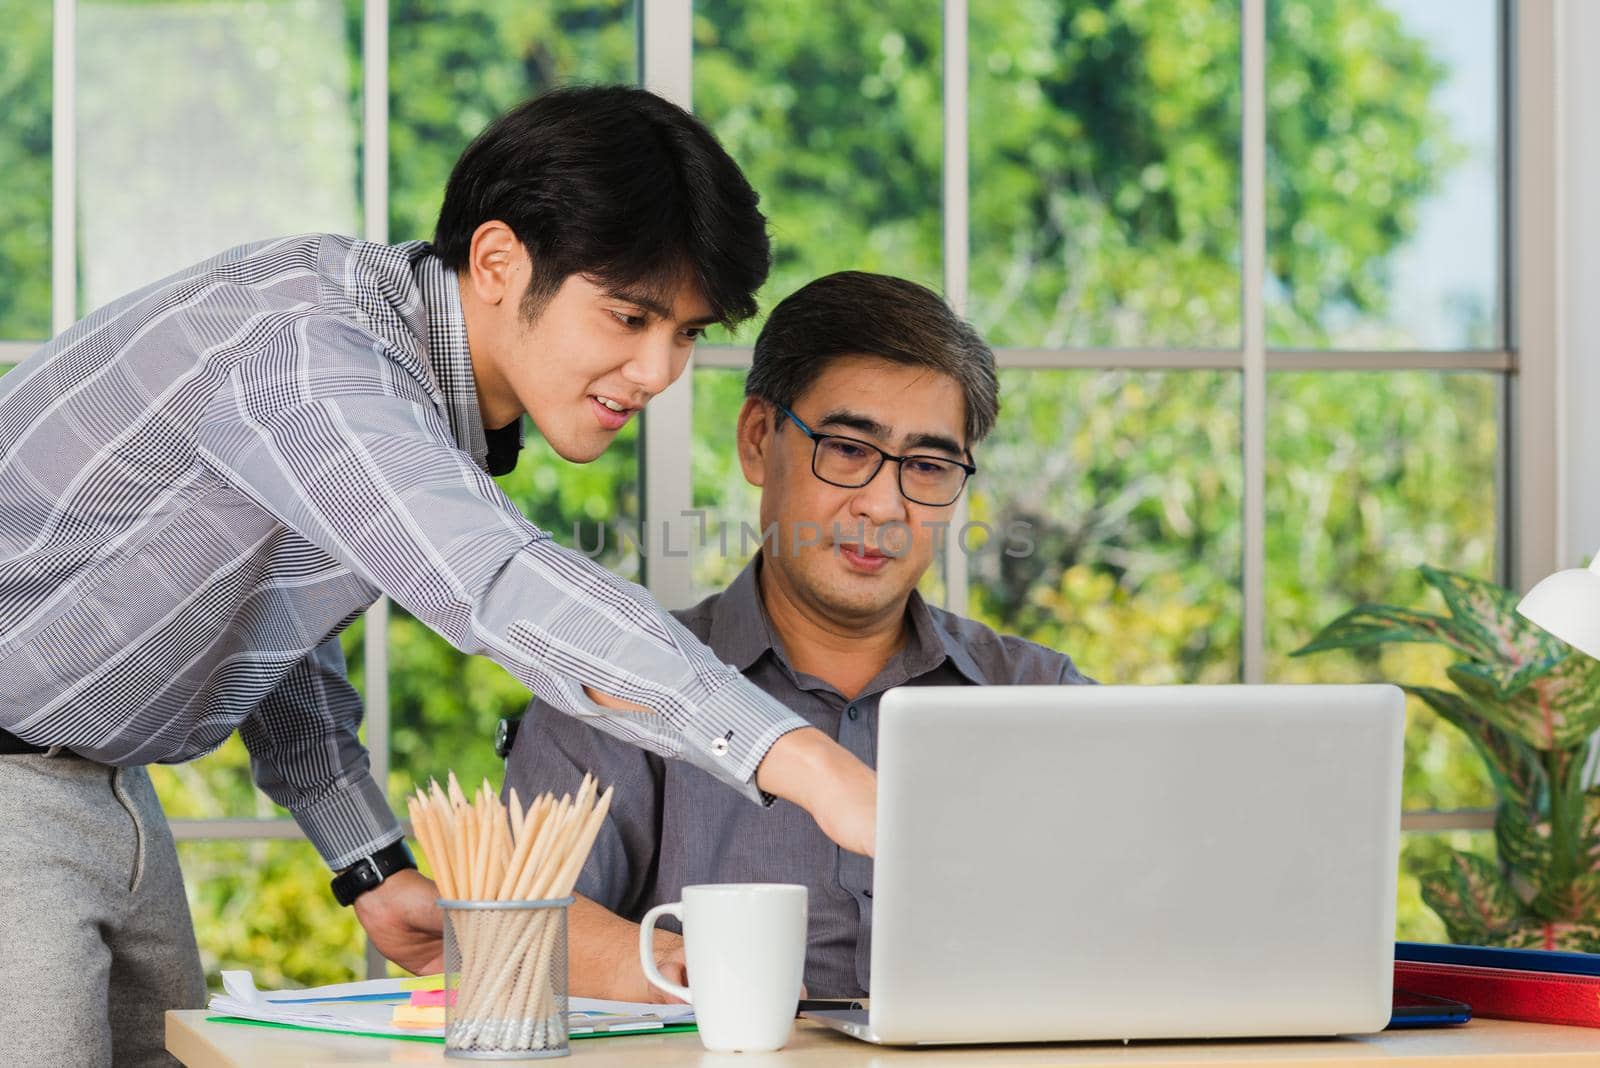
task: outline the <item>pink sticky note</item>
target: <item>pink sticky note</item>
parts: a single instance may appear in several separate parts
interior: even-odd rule
[[[455,1004],[456,990],[447,991],[441,989],[437,990],[422,990],[410,992],[410,1004],[414,1007],[438,1007]]]

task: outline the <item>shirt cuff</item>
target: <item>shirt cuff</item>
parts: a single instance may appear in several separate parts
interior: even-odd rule
[[[778,739],[792,731],[813,726],[807,720],[793,712],[739,675],[734,682],[710,693],[699,704],[694,715],[695,733],[686,737],[681,758],[719,779],[755,803],[770,807],[776,798],[755,786],[755,777],[759,766]]]
[[[328,792],[317,801],[292,811],[294,818],[332,870],[342,870],[361,858],[403,837],[403,832],[381,789],[369,773],[364,770],[355,778],[338,780]]]

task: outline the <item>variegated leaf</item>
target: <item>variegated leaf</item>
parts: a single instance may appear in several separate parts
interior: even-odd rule
[[[1550,869],[1551,857],[1548,821],[1531,822],[1527,811],[1520,806],[1503,801],[1498,808],[1495,821],[1495,832],[1498,855],[1516,874],[1535,884],[1542,882],[1544,874]]]
[[[1340,616],[1319,631],[1309,643],[1291,652],[1292,657],[1337,649],[1355,649],[1391,643],[1434,643],[1446,645],[1469,657],[1477,657],[1480,646],[1465,640],[1454,632],[1451,618],[1386,605],[1362,604]]]
[[[1456,665],[1457,670],[1490,686],[1494,697],[1508,703],[1524,703],[1537,710],[1542,722],[1548,712],[1551,747],[1564,748],[1582,743],[1600,728],[1600,661],[1581,654],[1564,652],[1556,656],[1527,663],[1519,667],[1473,663]]]
[[[1447,872],[1436,872],[1418,876],[1422,900],[1441,918],[1447,930],[1449,941],[1458,944],[1496,944],[1494,939],[1505,932],[1492,933],[1483,925],[1483,917],[1461,902],[1458,890]]]
[[[1600,661],[1581,653],[1569,652],[1555,663],[1548,672],[1530,677],[1529,683],[1538,693],[1542,705],[1551,708],[1557,725],[1555,734],[1556,744],[1562,748],[1583,745],[1600,727]]]
[[[1587,871],[1600,873],[1600,788],[1589,790],[1585,797],[1583,828],[1583,855]]]
[[[1497,944],[1512,948],[1573,952],[1600,952],[1600,925],[1592,922],[1580,923],[1563,923],[1529,922],[1506,934]]]
[[[1461,642],[1474,650],[1472,658],[1483,662],[1520,664],[1552,657],[1561,650],[1552,637],[1516,613],[1517,594],[1492,582],[1426,566],[1419,569],[1425,581],[1440,593],[1450,611],[1452,632]]]
[[[1600,874],[1588,874],[1574,879],[1562,886],[1545,886],[1530,904],[1531,910],[1542,919],[1559,923],[1583,923],[1600,921]]]
[[[1489,722],[1460,694],[1430,687],[1404,686],[1405,690],[1423,700],[1436,713],[1468,736],[1484,759],[1499,797],[1527,809],[1540,797],[1544,787],[1545,773],[1535,750],[1517,738]]]
[[[1482,942],[1510,931],[1526,918],[1521,902],[1492,863],[1474,854],[1454,851],[1451,856],[1451,866],[1444,871],[1421,876],[1422,900],[1444,920],[1453,941],[1470,944]]]
[[[1526,662],[1520,665],[1503,662],[1487,663],[1479,661],[1463,666],[1493,685],[1495,695],[1503,700],[1512,697],[1555,669],[1563,659],[1564,654]]]
[[[1540,950],[1553,950],[1557,948],[1562,925],[1534,919],[1523,922],[1513,929],[1502,933],[1492,944],[1509,948]]]
[[[1585,923],[1558,926],[1556,949],[1572,952],[1600,953],[1600,921],[1590,921]]]
[[[1552,736],[1555,726],[1553,718],[1548,709],[1541,707],[1537,693],[1532,687],[1525,687],[1512,695],[1503,695],[1495,668],[1481,663],[1465,662],[1451,665],[1447,670],[1448,677],[1464,694],[1477,714],[1501,729],[1513,735],[1532,748],[1543,751],[1553,748]]]

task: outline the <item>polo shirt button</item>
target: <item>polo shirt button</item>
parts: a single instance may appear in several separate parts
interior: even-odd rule
[[[710,745],[710,751],[715,755],[720,757],[726,755],[729,749],[729,744],[726,738],[719,737],[713,740]]]
[[[850,720],[854,721],[858,719],[859,713],[856,705],[850,705],[847,709],[847,715]]]

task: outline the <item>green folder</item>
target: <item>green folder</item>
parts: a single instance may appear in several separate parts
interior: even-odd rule
[[[248,1025],[271,1028],[393,1040],[443,1044],[443,1037],[426,1035],[401,1035],[307,1026],[221,1015],[207,1016],[207,1022]],[[689,1032],[697,1030],[695,1023],[667,1024],[657,1028],[642,1028],[612,1031],[595,1031],[569,1035],[570,1040],[576,1041],[586,1039]]]

